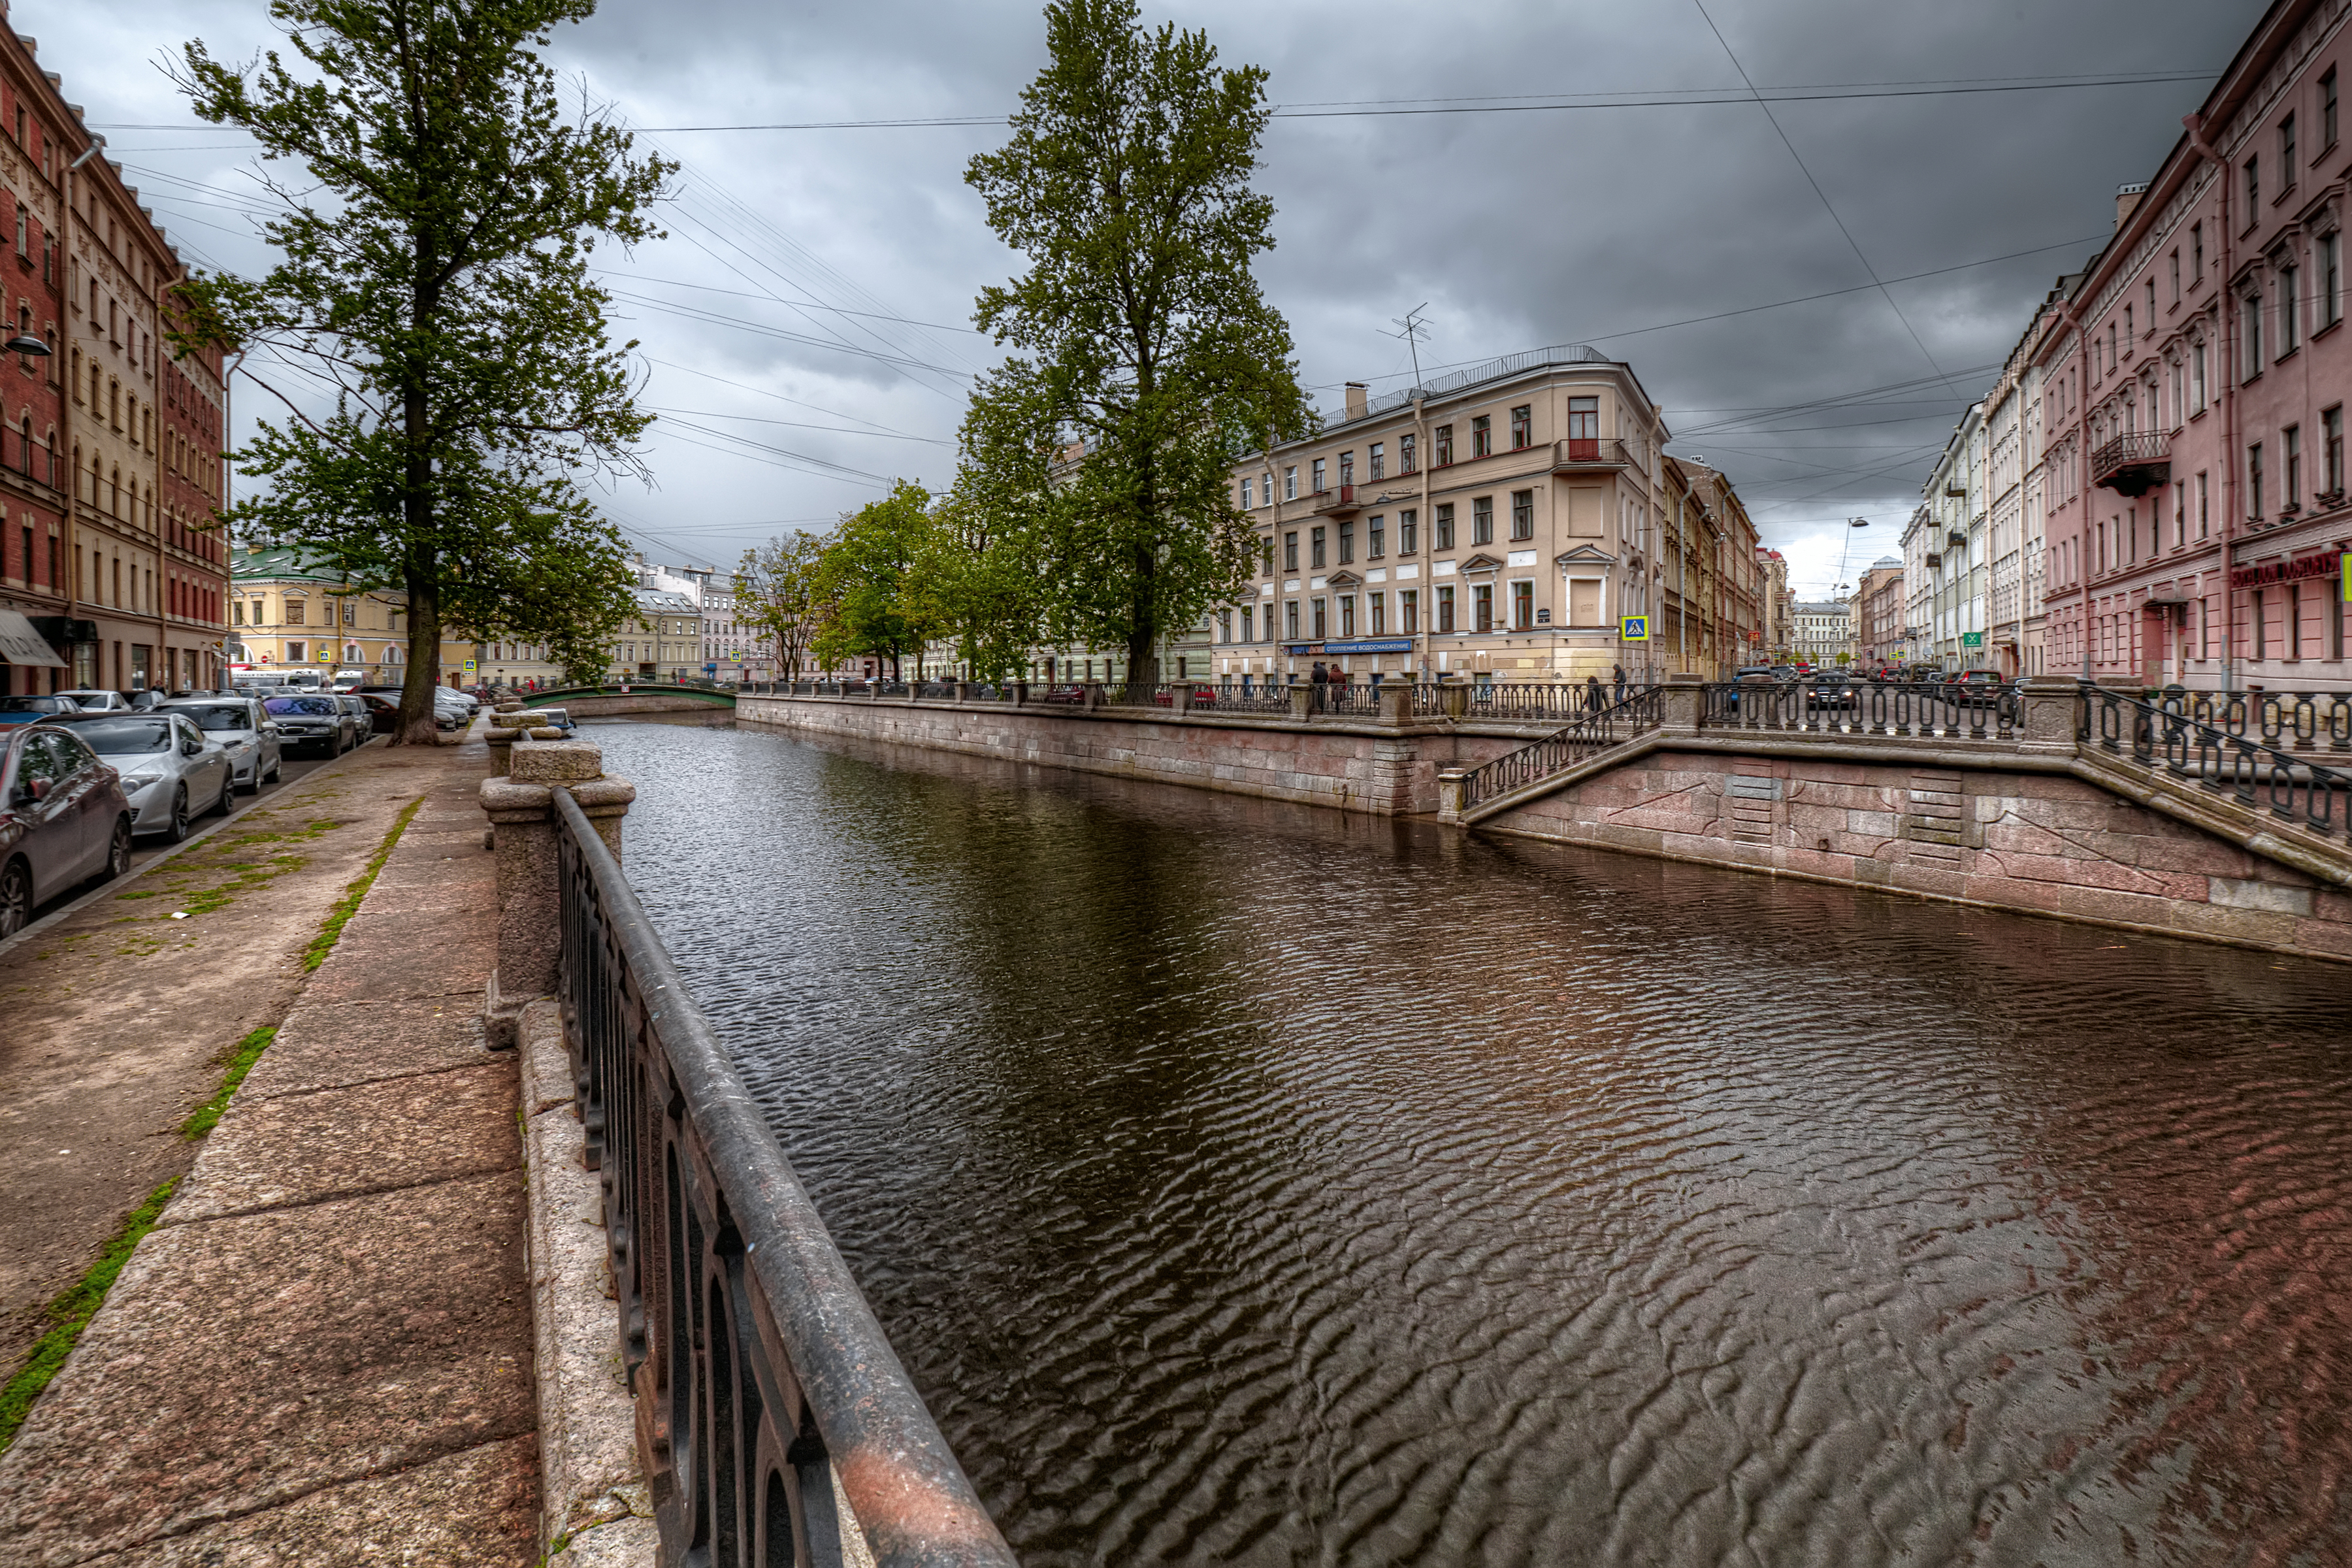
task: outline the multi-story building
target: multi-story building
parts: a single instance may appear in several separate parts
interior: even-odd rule
[[[276,545],[233,552],[227,658],[238,668],[316,675],[323,680],[354,675],[364,684],[399,685],[404,680],[408,638],[404,592],[359,583],[309,560],[298,546]],[[448,684],[461,684],[467,662],[477,658],[477,645],[458,632],[445,631],[439,648],[440,669]]]
[[[1921,659],[1951,670],[1989,668],[1985,647],[1986,596],[1990,577],[1987,411],[1987,402],[1974,403],[1954,431],[1923,488],[1926,500],[1906,530],[1904,566],[1906,581],[1914,581],[1914,630]]]
[[[219,350],[177,354],[165,351],[158,368],[159,451],[158,549],[163,563],[159,602],[166,622],[162,679],[171,690],[214,689],[220,686],[225,659],[228,541],[213,521],[226,500],[226,385]]]
[[[702,626],[700,608],[691,595],[675,590],[639,586],[632,589],[637,611],[611,638],[609,660],[613,679],[681,681],[701,675]]]
[[[2151,180],[2119,192],[2116,234],[2073,290],[2040,354],[2048,429],[2047,658],[2051,668],[2097,678],[2215,689],[2340,687],[2348,681],[2343,563],[2352,527],[2344,446],[2346,394],[2352,389],[2352,336],[2343,331],[2347,170],[2340,96],[2352,55],[2341,3],[2275,0],[2212,88]]]
[[[64,362],[57,353],[63,300],[59,237],[64,229],[63,169],[86,137],[36,63],[32,41],[0,26],[0,192],[6,205],[0,216],[0,245],[14,232],[14,267],[0,262],[5,319],[0,337],[35,340],[47,352],[10,353],[0,370],[0,672],[1,690],[18,693],[59,689],[71,679],[74,645],[96,637],[96,629],[78,616],[68,552],[68,476],[59,452]]]
[[[1899,661],[1905,658],[1906,598],[1903,563],[1892,557],[1881,557],[1863,572],[1855,591],[1854,638],[1856,658],[1864,665],[1874,667]]]
[[[1622,664],[1631,674],[1663,675],[1667,660],[1654,637],[1631,639],[1658,611],[1665,426],[1630,367],[1587,348],[1543,349],[1489,363],[1376,401],[1350,384],[1343,416],[1312,437],[1281,445],[1234,468],[1233,500],[1258,523],[1262,567],[1252,592],[1215,613],[1215,675],[1286,678],[1318,659],[1348,674],[1395,679],[1455,674],[1506,680],[1581,680]]]
[[[1794,606],[1794,652],[1797,661],[1818,665],[1832,665],[1852,658],[1853,620],[1849,605],[1844,601],[1798,602]]]

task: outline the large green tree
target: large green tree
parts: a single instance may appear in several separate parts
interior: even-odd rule
[[[1032,534],[1043,573],[1042,631],[1053,640],[1123,647],[1131,681],[1157,679],[1157,647],[1167,632],[1189,626],[1247,581],[1256,549],[1253,527],[1230,500],[1229,470],[1238,453],[1307,431],[1312,416],[1298,384],[1287,324],[1260,294],[1252,260],[1273,247],[1271,202],[1251,185],[1267,112],[1262,68],[1221,69],[1204,33],[1144,29],[1135,0],[1056,0],[1045,9],[1050,62],[1024,93],[1006,146],[971,160],[966,178],[985,198],[991,226],[1031,263],[1025,274],[980,295],[976,321],[1017,353],[976,386],[961,446],[968,479],[958,489],[989,512],[992,532]]]
[[[829,666],[863,654],[887,660],[896,674],[901,658],[919,655],[935,628],[922,618],[928,604],[908,595],[908,577],[929,547],[934,526],[929,494],[918,482],[897,480],[887,496],[845,518],[836,534],[826,542],[816,575],[816,592],[829,610],[814,645],[818,657]]]
[[[188,44],[174,76],[200,117],[248,131],[268,160],[298,165],[300,180],[266,180],[278,209],[262,226],[282,258],[266,278],[205,277],[184,289],[175,342],[244,349],[243,369],[282,405],[237,461],[267,488],[229,515],[263,535],[298,542],[336,570],[406,592],[410,637],[400,740],[430,741],[444,629],[574,647],[601,641],[631,612],[622,539],[589,501],[580,481],[642,473],[634,446],[650,419],[635,406],[625,355],[608,333],[608,298],[586,269],[594,244],[658,237],[646,214],[673,169],[657,158],[633,159],[630,137],[593,111],[567,115],[542,53],[555,26],[591,16],[594,0],[272,0],[270,14],[298,61],[273,50],[238,68],[215,60],[201,41]]]

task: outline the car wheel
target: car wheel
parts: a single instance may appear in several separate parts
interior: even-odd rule
[[[13,860],[4,868],[0,868],[0,940],[15,935],[29,922],[33,907],[33,895],[30,874],[23,860]]]
[[[100,875],[101,880],[112,880],[123,875],[129,868],[133,848],[133,837],[130,818],[125,816],[118,817],[110,837],[107,858]]]
[[[189,804],[186,786],[184,782],[175,788],[165,834],[167,842],[177,843],[184,841],[188,835],[190,825]]]
[[[234,768],[225,770],[221,790],[214,809],[218,816],[226,817],[231,815],[235,809]]]
[[[273,763],[271,769],[268,776],[268,782],[274,784],[282,782],[282,751],[279,759]]]

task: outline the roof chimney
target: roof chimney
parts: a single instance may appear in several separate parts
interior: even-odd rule
[[[1368,395],[1366,384],[1351,382],[1345,384],[1345,397],[1346,417],[1350,420],[1364,417],[1368,412]]]
[[[2141,182],[2119,186],[2116,193],[2116,229],[2118,233],[2128,220],[2149,188],[2148,183]]]

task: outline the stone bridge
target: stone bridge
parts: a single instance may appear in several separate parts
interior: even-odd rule
[[[633,683],[622,685],[570,688],[521,694],[521,700],[528,708],[561,707],[575,718],[690,710],[711,708],[731,710],[737,705],[734,692],[706,688],[664,684]]]

